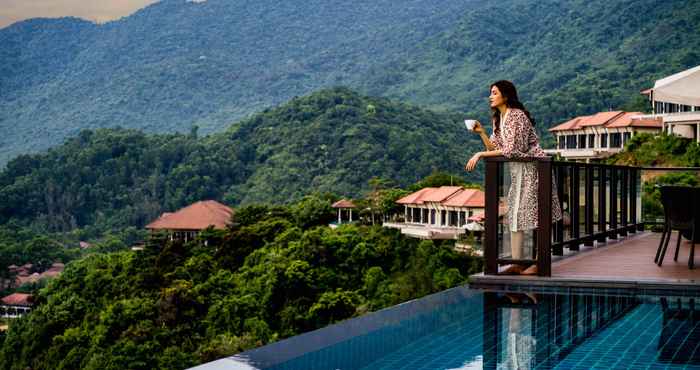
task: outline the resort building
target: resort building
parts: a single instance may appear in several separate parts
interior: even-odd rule
[[[164,230],[168,232],[171,240],[182,240],[186,242],[194,240],[201,231],[210,227],[217,229],[225,229],[230,223],[234,212],[232,208],[212,200],[200,201],[172,213],[164,213],[157,219],[146,226],[146,229],[152,231],[159,231]]]
[[[627,141],[637,134],[642,133],[659,134],[663,128],[661,118],[645,116],[640,112],[611,111],[609,112],[601,112],[587,116],[579,116],[553,127],[549,130],[557,139],[557,148],[544,150],[549,154],[557,154],[566,159],[591,161],[608,157],[621,151]]]
[[[355,204],[351,201],[346,199],[342,199],[330,205],[332,208],[337,209],[338,214],[337,223],[335,224],[331,224],[331,228],[332,227],[345,223],[349,223],[355,220],[353,213],[353,209],[357,208]]]
[[[700,143],[700,66],[695,67],[655,81],[654,87],[641,91],[641,94],[647,96],[652,107],[653,114],[640,116],[640,118],[657,118],[663,121],[663,131],[669,134],[674,134],[695,140]]]
[[[470,189],[458,186],[443,186],[438,188],[432,187],[425,188],[399,199],[396,203],[404,206],[404,223],[393,223],[385,222],[383,226],[399,228],[403,234],[421,239],[457,239],[460,235],[465,233],[469,227],[469,218],[484,212],[485,197],[483,191],[476,189]]]
[[[0,301],[0,317],[7,318],[17,318],[31,311],[33,304],[32,294],[14,293],[4,297]]]

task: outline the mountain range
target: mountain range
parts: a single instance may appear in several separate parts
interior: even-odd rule
[[[278,107],[265,110],[241,121],[222,132],[200,137],[195,129],[187,134],[148,134],[132,129],[107,129],[87,130],[44,153],[19,156],[9,162],[0,175],[0,225],[10,223],[31,226],[36,230],[61,231],[92,227],[98,232],[132,226],[141,227],[165,211],[172,211],[198,200],[217,199],[234,206],[258,203],[288,204],[314,192],[350,197],[362,196],[369,188],[368,180],[374,177],[392,180],[394,185],[405,187],[437,171],[447,171],[459,175],[470,155],[483,146],[477,136],[468,134],[457,115],[437,112],[387,99],[363,96],[345,88],[335,88],[296,98]],[[480,174],[473,172],[468,175],[470,180],[477,180]]]
[[[484,1],[360,0],[350,3],[333,0],[288,1],[164,0],[120,20],[99,25],[75,18],[25,20],[0,30],[0,165],[18,154],[44,150],[87,128],[118,127],[141,129],[150,132],[187,132],[196,125],[204,134],[223,130],[247,116],[320,89],[342,85],[372,96],[382,96],[445,111],[458,112],[485,120],[489,111],[485,104],[489,83],[502,78],[514,80],[541,130],[572,116],[610,109],[646,109],[638,90],[652,85],[655,79],[700,64],[700,31],[700,0],[541,1],[531,0]]]

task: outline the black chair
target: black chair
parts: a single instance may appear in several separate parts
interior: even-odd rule
[[[680,246],[681,236],[683,232],[690,232],[691,236],[691,247],[688,265],[690,269],[694,268],[694,261],[695,233],[696,225],[700,220],[700,215],[696,215],[700,210],[697,209],[697,204],[700,199],[697,188],[681,186],[661,186],[660,190],[661,196],[661,201],[664,209],[665,223],[660,243],[656,253],[655,262],[661,267],[669,243],[672,231],[677,229],[678,235],[674,257],[674,261],[677,261]]]

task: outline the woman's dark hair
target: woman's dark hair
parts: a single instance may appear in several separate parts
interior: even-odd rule
[[[506,106],[509,108],[514,108],[522,110],[533,125],[535,125],[535,120],[531,117],[530,113],[519,100],[515,86],[512,82],[505,80],[500,80],[490,85],[490,89],[496,86],[506,101]],[[500,113],[497,108],[492,108],[492,118],[496,129],[500,127]]]

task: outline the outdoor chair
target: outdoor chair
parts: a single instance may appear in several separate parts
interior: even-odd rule
[[[690,269],[694,268],[694,262],[695,232],[696,226],[700,220],[700,211],[696,205],[700,199],[698,195],[698,188],[687,187],[683,186],[661,186],[660,189],[662,203],[664,211],[664,227],[660,243],[656,253],[655,262],[661,267],[670,240],[672,231],[677,229],[678,235],[674,257],[674,261],[677,261],[682,233],[689,232],[691,237],[691,246],[688,264]]]

